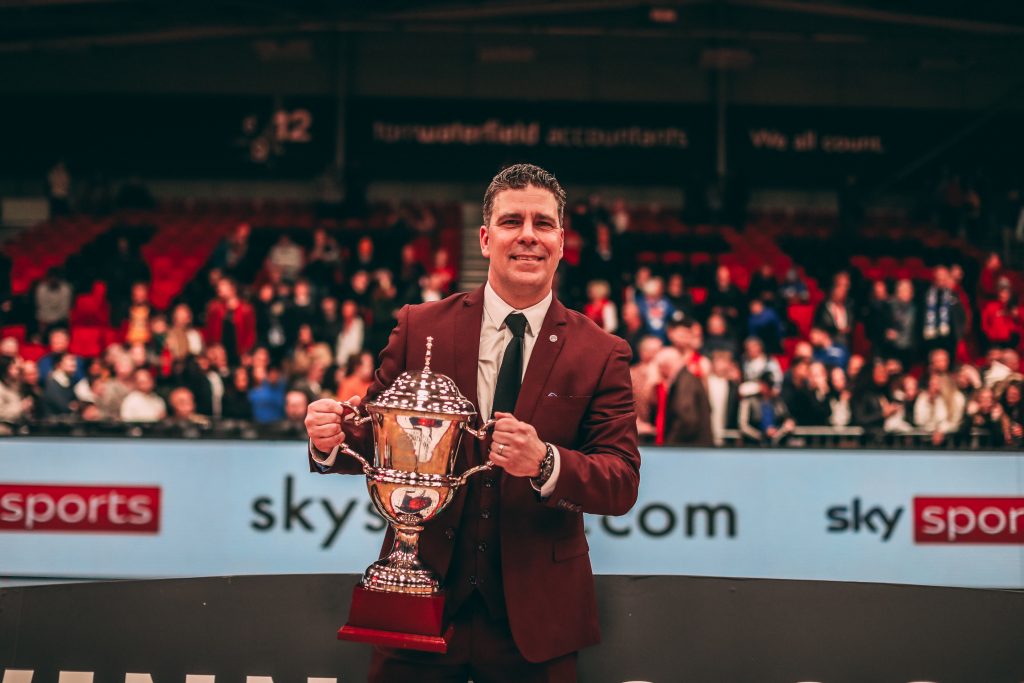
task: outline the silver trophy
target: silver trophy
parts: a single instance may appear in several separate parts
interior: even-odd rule
[[[343,402],[354,412],[344,418],[357,424],[372,423],[374,448],[373,465],[362,455],[343,443],[339,450],[362,463],[370,497],[376,509],[390,524],[394,532],[394,546],[388,555],[369,566],[363,575],[360,585],[365,589],[405,595],[439,596],[439,576],[418,559],[418,544],[423,525],[439,515],[470,476],[493,467],[490,461],[456,476],[453,471],[463,432],[484,440],[494,420],[487,421],[478,430],[468,426],[477,411],[449,377],[430,370],[432,338],[428,336],[424,368],[418,372],[405,372],[386,390],[373,400],[363,404],[367,415],[361,415],[359,408]]]

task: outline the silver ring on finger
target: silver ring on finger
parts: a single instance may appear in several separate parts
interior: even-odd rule
[[[506,445],[507,444],[500,444],[499,447],[498,451],[498,455],[501,456],[503,455],[503,451]]]

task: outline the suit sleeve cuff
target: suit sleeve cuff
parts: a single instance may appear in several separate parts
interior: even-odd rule
[[[552,445],[554,456],[552,474],[542,487],[538,488],[531,478],[530,483],[532,488],[537,491],[542,499],[547,499],[552,495],[556,487],[560,471],[560,449],[556,446]]]
[[[339,446],[335,446],[327,455],[317,449],[310,439],[309,446],[309,452],[314,464],[321,472],[325,472],[333,466],[336,460],[339,449]]]

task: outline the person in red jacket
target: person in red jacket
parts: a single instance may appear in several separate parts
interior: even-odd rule
[[[444,577],[447,610],[456,627],[446,655],[377,647],[371,666],[370,681],[576,681],[576,651],[599,642],[598,610],[582,514],[622,515],[637,499],[640,461],[629,367],[630,346],[553,298],[552,281],[563,252],[564,191],[551,174],[533,165],[521,164],[507,168],[492,180],[485,196],[479,246],[489,265],[487,284],[474,291],[402,309],[365,400],[373,399],[404,371],[422,368],[427,338],[432,337],[432,370],[450,376],[483,415],[497,420],[490,443],[463,439],[458,463],[473,466],[489,458],[497,467],[490,473],[470,479],[440,516],[427,525],[419,540],[422,561]],[[310,404],[305,422],[311,439],[308,455],[312,471],[362,474],[358,462],[337,452],[342,441],[367,454],[372,446],[368,429],[342,424],[343,407],[327,398]]]
[[[982,310],[982,328],[991,346],[1007,348],[1016,348],[1021,339],[1022,329],[1021,311],[1014,299],[1010,283],[1005,279],[1000,279],[997,288],[997,295],[995,300],[987,303]]]
[[[221,344],[227,352],[230,366],[237,365],[241,356],[252,350],[256,340],[256,320],[254,310],[250,304],[239,296],[236,284],[230,277],[222,277],[217,284],[217,298],[210,302],[207,308],[204,334],[207,345]]]

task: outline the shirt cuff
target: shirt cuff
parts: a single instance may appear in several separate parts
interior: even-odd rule
[[[321,472],[325,472],[334,465],[340,447],[336,446],[331,450],[329,454],[324,454],[315,447],[310,439],[309,446],[309,453],[315,465]]]
[[[558,447],[552,444],[552,448],[554,456],[553,461],[553,467],[551,475],[542,487],[538,488],[531,478],[530,483],[532,488],[539,493],[540,497],[545,499],[550,497],[553,493],[557,484],[557,480],[560,472],[560,452]]]

